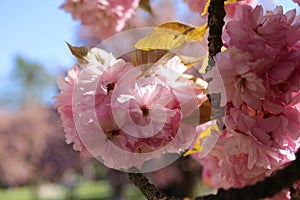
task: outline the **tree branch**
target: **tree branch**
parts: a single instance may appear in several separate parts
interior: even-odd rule
[[[211,0],[210,5],[208,9],[208,24],[209,28],[208,43],[209,57],[208,61],[208,65],[206,69],[206,72],[212,69],[215,65],[214,60],[213,60],[215,55],[220,52],[223,45],[222,36],[223,27],[225,23],[224,18],[226,14],[224,8],[224,0]],[[212,93],[208,95],[208,97],[212,106],[212,117],[216,119],[217,119],[217,123],[220,130],[222,130],[224,126],[222,119],[223,115],[224,117],[225,108],[220,106],[221,102],[221,94],[219,93]],[[208,84],[211,80],[207,80]]]
[[[275,175],[266,178],[262,181],[256,183],[255,185],[247,186],[238,189],[236,188],[231,188],[227,190],[219,189],[216,195],[213,194],[201,197],[196,197],[195,200],[241,200],[239,199],[248,200],[255,200],[263,198],[271,197],[285,188],[288,188],[293,185],[296,181],[300,180],[300,151],[299,149],[296,155],[296,159],[289,165],[283,169],[277,171]],[[148,179],[141,173],[129,173],[129,178],[144,195],[147,199],[152,200],[183,200],[180,198],[172,197],[167,195],[160,190],[154,185],[150,183]]]
[[[209,32],[208,41],[209,55],[212,59],[217,53],[221,52],[221,49],[223,45],[222,38],[222,32],[224,24],[225,24],[224,19],[226,12],[225,14],[224,5],[224,0],[211,0],[210,5],[208,9],[208,20]]]
[[[233,188],[227,190],[219,189],[217,195],[210,195],[202,197],[198,197],[194,200],[241,200],[239,199],[248,200],[254,200],[273,196],[277,193],[281,191],[282,189],[287,188],[293,185],[296,181],[300,180],[300,150],[298,150],[296,159],[289,165],[283,169],[277,171],[275,175],[266,178],[262,181],[259,182],[254,185],[244,187],[239,189]]]
[[[132,183],[141,191],[148,200],[181,200],[180,198],[172,197],[167,195],[156,187],[155,185],[149,182],[149,181],[143,174],[139,173],[129,173],[129,178]]]

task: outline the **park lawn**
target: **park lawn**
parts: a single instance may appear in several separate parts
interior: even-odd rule
[[[69,199],[76,200],[109,200],[111,191],[110,186],[108,181],[98,181],[96,182],[82,182],[78,184],[78,186],[72,189],[60,184],[49,184],[38,187],[30,186],[26,186],[7,189],[0,189],[0,199],[3,200],[65,200]],[[124,196],[131,200],[145,200],[141,193],[133,185],[127,184],[129,185],[125,185],[124,192]]]

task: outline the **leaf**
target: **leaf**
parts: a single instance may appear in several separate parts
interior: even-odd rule
[[[242,0],[226,0],[225,3],[226,4],[234,3]]]
[[[138,41],[135,45],[136,51],[133,52],[131,56],[131,61],[134,65],[138,66],[146,64],[147,65],[153,65],[154,63],[157,65],[166,63],[166,62],[177,54],[168,51],[173,49],[182,47],[187,44],[193,41],[197,41],[202,40],[208,28],[207,24],[197,27],[177,22],[169,22],[160,25],[155,28],[152,33]],[[190,67],[202,61],[204,58],[195,58],[182,55],[178,55],[186,66]]]
[[[179,47],[192,41],[197,41],[202,40],[208,28],[207,24],[202,25],[204,26],[197,27],[177,22],[168,22],[157,26],[151,34],[140,40],[135,44],[135,48],[146,51],[158,49],[169,50]]]
[[[200,119],[199,124],[203,124],[207,122],[212,120],[212,111],[211,104],[209,100],[208,100],[201,104],[201,106],[199,108],[200,115]]]
[[[210,0],[208,0],[206,4],[205,5],[203,12],[202,10],[201,16],[203,16],[207,14],[208,13],[208,9],[210,4]]]
[[[115,60],[115,59],[112,54],[105,51],[99,48],[95,47],[93,48],[84,46],[78,47],[73,46],[66,42],[73,56],[74,55],[75,56],[80,66],[83,67],[89,63],[98,63],[104,65],[105,65]]]
[[[204,57],[202,61],[202,66],[200,67],[198,71],[200,72],[198,73],[204,74],[206,69],[207,68],[209,59],[207,58],[209,58],[208,51],[207,53]]]
[[[201,141],[200,141],[201,139],[206,137],[211,136],[212,131],[215,130],[215,131],[219,131],[218,126],[215,124],[210,126],[202,132],[198,137],[196,142],[193,148],[184,153],[183,157],[184,156],[187,156],[193,154],[193,153],[197,153],[203,151],[203,147],[201,145]]]
[[[139,3],[139,7],[147,12],[152,15],[153,15],[153,13],[152,9],[150,5],[150,0],[141,0]]]
[[[201,62],[205,61],[206,56],[202,57],[194,57],[182,55],[178,55],[178,56],[181,60],[182,63],[189,68],[193,66],[197,65]]]
[[[159,49],[155,50],[148,50],[150,51],[140,50],[138,49],[131,52],[131,62],[136,66],[149,65],[153,65],[154,63],[159,64],[159,63],[163,64],[165,63],[161,61],[163,61],[166,59],[171,59],[171,58],[176,55],[166,50]]]
[[[146,51],[160,49],[164,50],[168,50],[176,48],[183,45],[185,42],[183,35],[178,34],[178,36],[175,32],[174,34],[170,33],[165,34],[161,33],[156,34],[154,33],[140,40],[136,43],[135,48]]]
[[[80,65],[84,65],[88,63],[86,59],[86,57],[90,49],[89,47],[83,46],[77,47],[73,46],[67,42],[66,42],[72,54],[73,55],[75,56],[77,60]]]

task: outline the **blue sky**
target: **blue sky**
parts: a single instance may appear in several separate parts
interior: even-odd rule
[[[0,96],[2,88],[9,88],[9,75],[13,67],[13,60],[16,55],[21,55],[30,60],[40,63],[48,69],[54,74],[62,74],[62,72],[71,67],[75,62],[66,46],[64,41],[67,41],[75,45],[78,45],[76,41],[76,28],[79,23],[71,19],[71,15],[58,8],[65,0],[47,0],[43,1],[33,0],[19,1],[13,0],[11,1],[5,1],[1,2],[0,23],[0,42],[1,46],[0,57],[0,67],[1,71],[0,76]],[[277,2],[286,4],[285,8],[290,9],[298,6],[290,0],[277,0]],[[266,3],[271,1],[269,0],[265,0],[260,2]],[[49,96],[54,94],[45,94]]]
[[[0,52],[0,67],[1,71],[0,76],[0,95],[3,95],[4,92],[11,89],[10,74],[14,65],[14,59],[16,55],[20,55],[31,61],[39,63],[48,69],[53,75],[62,74],[66,69],[71,67],[75,62],[68,49],[66,46],[65,41],[69,42],[76,45],[76,29],[79,23],[73,20],[70,15],[58,7],[63,3],[63,0],[53,0],[39,1],[35,0],[17,1],[13,0],[1,2],[0,23],[1,30],[0,33],[1,54]],[[54,92],[45,91],[45,92],[40,93],[52,102],[51,98],[54,94]],[[17,84],[12,87],[16,88]]]
[[[1,80],[7,76],[12,67],[12,62],[15,55],[22,55],[31,60],[40,62],[48,68],[56,70],[63,65],[70,65],[73,61],[67,48],[64,41],[68,41],[73,42],[75,37],[75,31],[78,23],[72,20],[70,15],[59,9],[59,5],[64,1],[60,0],[53,0],[39,1],[35,0],[17,1],[4,1],[1,3],[0,24],[1,29],[0,36],[1,45],[0,64],[1,71],[0,76]]]

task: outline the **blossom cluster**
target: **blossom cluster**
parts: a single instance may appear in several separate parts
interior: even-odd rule
[[[296,10],[291,10],[284,14],[282,7],[278,6],[272,11],[268,11],[264,14],[261,5],[255,8],[245,5],[237,6],[237,19],[227,23],[223,37],[226,50],[215,56],[216,68],[212,70],[218,70],[221,75],[225,89],[221,96],[226,104],[226,112],[224,120],[225,126],[212,151],[204,158],[196,154],[194,156],[203,166],[203,176],[213,187],[220,188],[241,187],[262,180],[295,159],[295,153],[300,147],[300,45],[300,21],[296,16]],[[285,199],[290,198],[288,194],[281,194],[276,199]],[[212,86],[218,84],[213,79],[208,88],[215,88]],[[210,90],[211,94],[219,91]]]
[[[89,34],[97,38],[104,39],[116,33],[121,31],[124,27],[127,20],[131,18],[139,4],[139,0],[77,0],[68,0],[60,7],[64,10],[71,13],[74,19],[79,19],[82,25],[87,26],[89,31]]]
[[[199,105],[207,99],[202,88],[193,81],[186,78],[182,75],[186,68],[181,62],[180,58],[175,56],[164,64],[146,68],[136,67],[132,64],[121,59],[116,59],[110,54],[98,48],[90,54],[89,62],[79,68],[76,64],[68,73],[67,78],[58,78],[58,86],[61,91],[57,98],[56,106],[61,116],[66,134],[67,143],[74,143],[74,149],[93,156],[102,161],[107,167],[118,169],[128,169],[135,167],[140,169],[145,161],[159,157],[165,153],[180,153],[189,147],[195,135],[195,129],[198,123],[197,117]],[[193,115],[193,119],[187,119]]]

